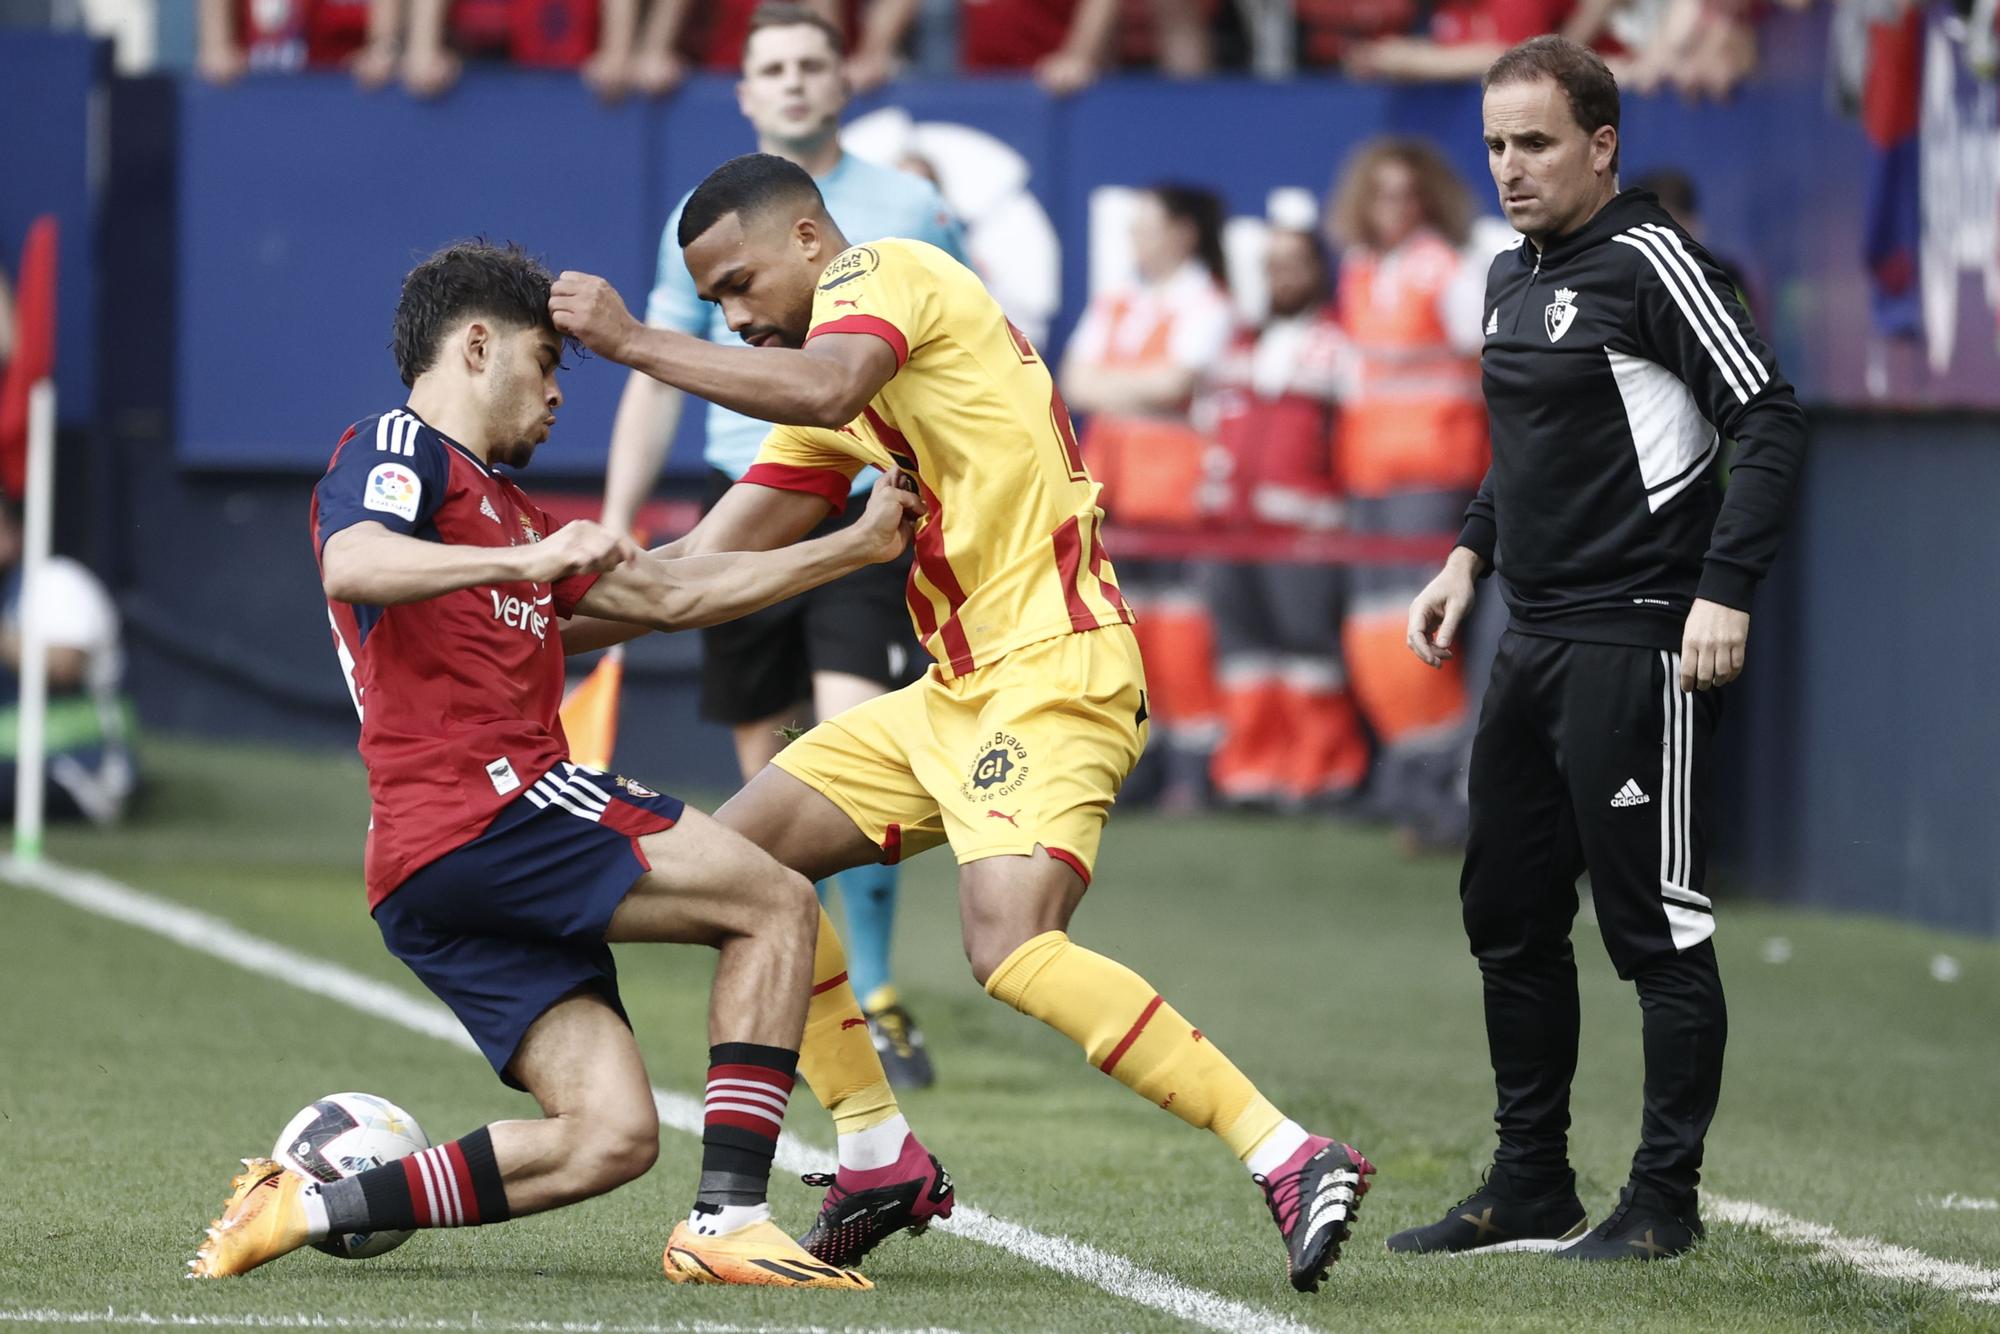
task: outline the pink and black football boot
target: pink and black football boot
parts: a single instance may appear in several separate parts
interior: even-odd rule
[[[923,1233],[934,1219],[950,1216],[956,1199],[950,1175],[913,1135],[907,1135],[896,1164],[866,1171],[842,1167],[834,1174],[808,1174],[802,1178],[807,1185],[828,1188],[814,1226],[800,1240],[801,1247],[823,1263],[851,1269],[877,1245],[900,1230]]]
[[[1256,1177],[1287,1247],[1291,1286],[1302,1292],[1316,1291],[1348,1238],[1375,1168],[1355,1148],[1314,1135],[1272,1175]]]

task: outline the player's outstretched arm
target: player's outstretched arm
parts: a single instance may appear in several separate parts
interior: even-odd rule
[[[734,619],[779,602],[870,564],[893,560],[907,548],[922,504],[916,496],[896,485],[877,485],[862,518],[852,526],[822,538],[773,551],[721,553],[664,560],[648,556],[605,574],[576,606],[582,616],[621,621],[667,630],[703,627]]]
[[[629,530],[656,483],[679,422],[684,398],[675,388],[636,372],[628,376],[615,415],[609,444],[602,523],[621,532]]]
[[[567,270],[551,286],[550,309],[557,328],[597,354],[740,413],[776,423],[834,429],[853,421],[899,369],[898,355],[888,342],[871,334],[830,334],[813,339],[803,349],[728,348],[673,330],[649,327],[634,319],[614,288],[603,277]]]
[[[667,559],[732,551],[766,551],[794,544],[823,522],[831,511],[830,503],[816,493],[785,490],[749,482],[739,482],[724,493],[692,530],[673,542],[655,549],[652,554]]]
[[[783,490],[744,482],[728,491],[691,531],[675,541],[653,549],[650,556],[667,562],[687,557],[737,551],[748,552],[766,551],[795,544],[827,517],[830,505],[816,494]],[[574,655],[627,642],[653,630],[654,626],[579,615],[561,622],[561,639],[565,654]],[[668,386],[653,384],[661,393],[675,394]],[[632,379],[641,384],[652,384],[636,373]]]
[[[644,555],[631,539],[587,520],[568,524],[543,541],[515,547],[485,547],[435,542],[393,532],[378,522],[364,521],[336,531],[323,545],[321,559],[323,588],[330,599],[352,604],[384,606],[419,601],[482,584],[524,580],[549,583],[578,574],[608,571]]]

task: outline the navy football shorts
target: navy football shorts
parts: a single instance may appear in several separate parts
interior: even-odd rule
[[[377,906],[373,915],[387,945],[460,1020],[503,1081],[520,1088],[506,1070],[529,1027],[556,1002],[578,991],[595,991],[624,1018],[611,951],[604,938],[614,910],[650,866],[639,847],[638,837],[672,827],[682,816],[683,802],[625,779],[563,761],[506,806],[477,838],[418,869]]]

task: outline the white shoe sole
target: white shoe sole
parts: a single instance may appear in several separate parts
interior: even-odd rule
[[[1434,1252],[1457,1257],[1518,1253],[1552,1253],[1564,1250],[1586,1238],[1589,1233],[1589,1224],[1586,1217],[1562,1237],[1549,1239],[1519,1239],[1457,1252]]]
[[[1500,1243],[1490,1246],[1457,1253],[1463,1255],[1522,1253],[1550,1253],[1562,1250],[1580,1241],[1587,1231],[1557,1239],[1524,1239]]]

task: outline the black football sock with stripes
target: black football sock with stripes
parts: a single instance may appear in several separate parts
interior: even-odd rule
[[[496,1223],[511,1217],[489,1130],[483,1127],[462,1138],[319,1187],[318,1192],[326,1208],[330,1233],[389,1231]]]
[[[798,1055],[796,1051],[750,1043],[723,1043],[712,1047],[705,1101],[702,1166],[696,1207],[756,1206],[766,1202],[770,1171],[789,1096],[794,1084]]]

